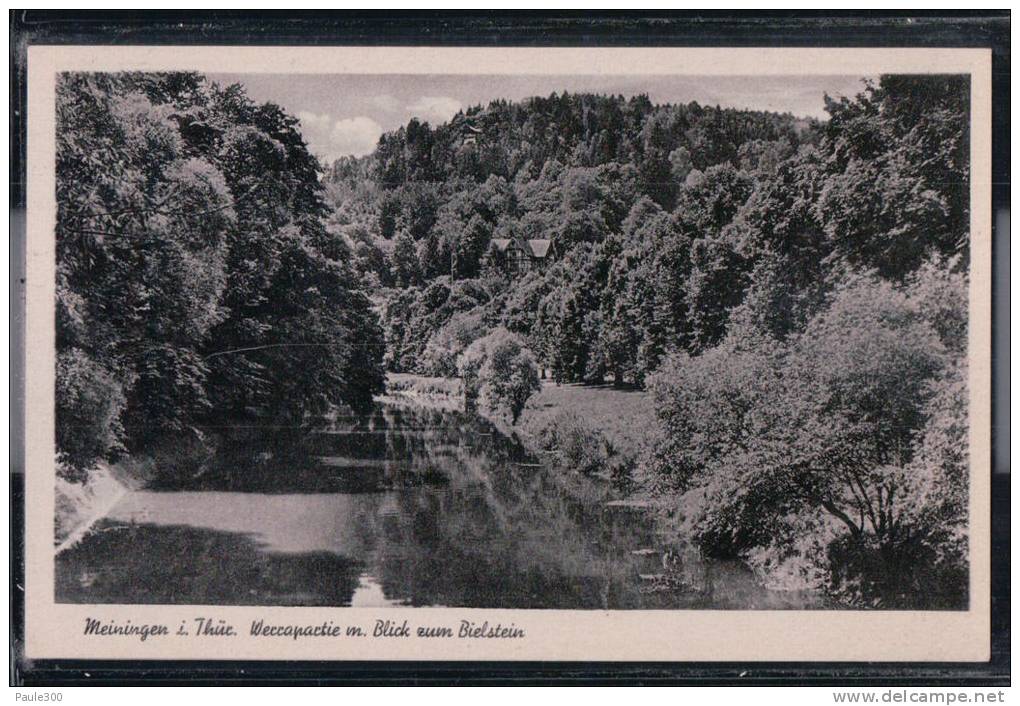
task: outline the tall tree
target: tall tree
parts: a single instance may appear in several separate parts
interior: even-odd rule
[[[317,162],[309,153],[293,119],[275,105],[252,103],[239,86],[216,87],[194,74],[64,74],[58,85],[57,201],[58,307],[58,389],[71,392],[58,402],[59,418],[74,419],[77,402],[99,404],[89,386],[112,385],[115,391],[105,398],[106,441],[86,455],[61,449],[77,466],[87,466],[123,444],[130,450],[143,450],[159,438],[187,433],[213,416],[244,414],[253,409],[298,420],[336,403],[363,408],[382,385],[382,334],[349,266],[351,255],[343,240],[327,232]],[[307,355],[314,348],[328,353]]]

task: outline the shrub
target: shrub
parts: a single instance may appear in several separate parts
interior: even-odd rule
[[[145,460],[138,464],[150,485],[159,488],[193,488],[210,471],[217,471],[210,480],[217,480],[241,473],[250,473],[252,466],[250,458],[253,448],[259,448],[260,440],[248,439],[243,445],[244,453],[226,463],[220,456],[228,456],[219,446],[228,446],[217,437],[209,437],[193,429],[191,433],[164,437],[150,444]]]
[[[487,328],[484,322],[484,312],[480,307],[469,311],[457,313],[431,337],[426,345],[421,366],[421,373],[428,376],[453,377],[457,375],[457,358],[470,344],[487,334]]]
[[[568,411],[560,411],[547,422],[538,432],[539,443],[544,450],[550,453],[558,466],[588,476],[602,476],[608,478],[615,489],[626,492],[633,489],[635,459],[630,455],[622,452],[598,429],[578,414]]]
[[[924,297],[869,276],[852,276],[837,285],[828,307],[810,319],[803,331],[780,343],[767,336],[730,338],[699,356],[673,355],[651,379],[661,436],[648,464],[661,488],[691,499],[688,528],[708,553],[755,558],[757,565],[774,569],[798,555],[814,563],[828,590],[845,602],[861,605],[909,605],[910,592],[949,603],[959,598],[960,557],[965,557],[966,479],[966,388],[962,369],[933,326]],[[833,530],[823,551],[797,545],[798,528],[825,522]],[[911,576],[895,580],[886,573]]]
[[[555,454],[558,464],[587,476],[591,476],[604,471],[608,466],[613,450],[608,441],[582,418],[571,412],[561,412],[541,431],[540,442],[545,449]]]
[[[966,555],[956,554],[947,557],[940,548],[938,538],[931,533],[903,532],[891,541],[883,541],[871,534],[860,537],[843,535],[827,547],[828,581],[824,589],[831,595],[849,606],[891,609],[958,609],[966,605],[968,594],[968,568]]]
[[[56,436],[60,473],[66,479],[73,482],[85,482],[89,471],[97,462],[122,450],[123,432],[120,416],[125,406],[125,397],[121,386],[111,374],[80,349],[72,348],[58,354],[56,369]]]
[[[531,354],[514,334],[500,328],[471,344],[458,359],[458,370],[464,383],[465,407],[469,408],[480,402],[489,412],[510,414],[513,425],[517,423],[528,399],[541,388],[537,367]]]

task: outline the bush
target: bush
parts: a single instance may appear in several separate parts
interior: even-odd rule
[[[487,328],[484,322],[484,312],[480,307],[469,311],[457,313],[431,337],[426,345],[421,366],[421,373],[428,376],[453,377],[457,375],[457,358],[470,344],[487,334]]]
[[[608,477],[616,489],[625,491],[633,488],[634,459],[628,455],[621,453],[605,435],[580,416],[572,412],[558,412],[539,433],[539,442],[544,449],[553,454],[557,465],[587,476],[603,475]]]
[[[432,377],[398,374],[391,374],[387,382],[387,393],[392,394],[400,394],[437,397],[447,397],[454,401],[459,400],[462,394],[460,380],[456,378]]]
[[[60,475],[71,482],[86,482],[89,470],[100,460],[121,452],[124,434],[120,416],[126,404],[122,387],[112,375],[80,349],[73,348],[58,354],[56,369],[56,436]]]
[[[587,476],[595,475],[604,471],[609,465],[609,460],[614,451],[610,443],[595,429],[576,414],[569,412],[560,412],[540,433],[540,443],[546,450],[555,454],[558,464]]]
[[[873,534],[857,538],[845,535],[832,542],[827,549],[829,572],[826,588],[828,593],[845,604],[856,607],[907,610],[959,609],[967,605],[968,589],[968,567],[966,555],[957,553],[948,556],[941,550],[939,533],[921,530],[920,534],[904,531],[895,541],[881,542]]]
[[[509,413],[512,423],[516,424],[530,396],[541,389],[537,367],[531,354],[514,334],[500,328],[471,344],[458,359],[458,370],[463,381],[466,409],[480,402],[486,410],[495,413]]]
[[[810,319],[804,330],[781,343],[766,335],[750,337],[734,335],[698,356],[673,354],[651,379],[660,427],[660,439],[647,465],[663,490],[688,499],[687,528],[704,550],[714,555],[754,557],[757,566],[773,570],[798,559],[815,565],[803,568],[841,600],[858,606],[912,605],[910,595],[942,606],[960,598],[960,574],[966,558],[966,375],[956,353],[941,341],[960,335],[951,325],[939,336],[925,297],[869,276],[852,276],[837,284],[828,307]],[[824,546],[809,547],[798,544],[799,527],[826,527]]]
[[[258,447],[258,441],[250,440],[244,446],[246,453],[233,463],[224,463],[217,455],[221,441],[218,437],[209,437],[193,429],[190,433],[164,437],[150,444],[143,462],[138,465],[143,467],[147,483],[153,487],[175,489],[201,487],[201,479],[211,471],[219,471],[212,474],[215,480],[235,474],[252,472],[250,458],[251,450]],[[218,461],[221,468],[216,468]]]

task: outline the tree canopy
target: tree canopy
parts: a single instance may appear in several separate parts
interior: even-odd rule
[[[206,419],[255,414],[299,423],[338,404],[363,409],[382,386],[383,336],[345,241],[329,235],[318,163],[305,146],[297,121],[273,104],[254,104],[239,86],[219,87],[194,74],[62,74],[57,90],[57,288],[58,390],[78,390],[57,396],[60,452],[69,465],[80,470],[124,448],[137,449],[165,435],[197,434]],[[102,406],[102,430],[90,431],[73,421]],[[70,438],[88,434],[93,441]]]

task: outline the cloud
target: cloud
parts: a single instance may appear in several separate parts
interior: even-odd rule
[[[382,126],[370,117],[360,116],[338,120],[329,114],[318,114],[300,110],[298,117],[301,122],[302,132],[312,152],[331,161],[339,157],[348,155],[362,156],[373,151],[383,131]]]
[[[305,111],[299,111],[297,115],[306,134],[306,138],[308,137],[307,133],[311,132],[320,133],[325,133],[330,130],[333,121],[330,115],[326,114],[317,114]]]
[[[383,130],[380,124],[366,115],[353,118],[340,120],[334,124],[331,134],[331,142],[339,154],[351,154],[355,156],[361,156],[374,150]]]
[[[407,106],[407,110],[415,116],[430,122],[439,123],[445,122],[454,116],[463,107],[457,99],[446,96],[423,96],[413,103]]]

